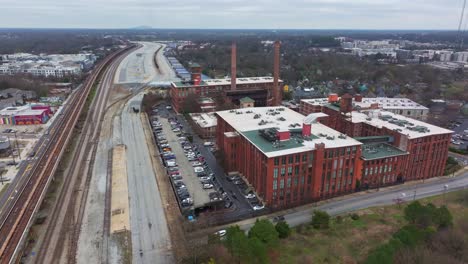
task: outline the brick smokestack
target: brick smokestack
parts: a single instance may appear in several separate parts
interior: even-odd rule
[[[273,92],[275,105],[280,105],[282,100],[281,89],[279,86],[279,80],[280,60],[280,43],[279,41],[275,41],[274,46],[274,59],[273,78],[274,76],[273,84],[274,90]]]
[[[232,43],[231,54],[231,90],[236,90],[236,84],[237,66],[236,68],[237,54],[236,43],[234,42]]]

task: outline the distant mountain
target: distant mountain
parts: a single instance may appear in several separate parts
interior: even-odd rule
[[[140,25],[142,26],[139,26],[131,28],[129,29],[141,30],[152,29],[152,27],[150,26]]]

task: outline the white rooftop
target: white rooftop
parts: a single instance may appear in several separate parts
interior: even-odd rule
[[[366,108],[370,107],[372,103],[378,103],[379,107],[379,108],[386,109],[408,109],[427,110],[428,108],[413,101],[409,99],[405,98],[392,98],[382,97],[378,97],[376,98],[364,98],[363,97],[362,102],[357,102],[353,100],[353,105],[358,106],[362,108]]]
[[[272,77],[266,76],[268,77],[252,77],[236,78],[236,84],[241,84],[260,83],[272,83],[273,81],[273,77]],[[230,85],[231,83],[231,79],[211,79],[205,80],[203,81],[209,85]],[[280,83],[283,80],[279,80]]]
[[[273,77],[267,76],[263,77],[250,77],[236,78],[236,84],[247,84],[266,83],[273,83]],[[203,80],[200,85],[216,86],[217,85],[230,85],[231,83],[231,79],[229,78],[225,78],[221,79],[211,79]],[[174,87],[178,87],[179,86],[183,87],[188,85],[181,84],[177,82],[173,83]],[[280,78],[278,81],[279,83],[283,82]]]
[[[20,116],[41,115],[47,110],[43,109],[38,109],[36,110],[25,110],[20,112],[16,114],[16,116]]]
[[[217,112],[220,118],[224,119],[228,123],[238,132],[244,132],[269,128],[278,128],[279,130],[302,129],[303,123],[306,117],[299,113],[285,107],[256,107],[250,108],[231,110]],[[280,156],[314,150],[317,143],[324,143],[326,148],[335,148],[340,147],[361,145],[362,143],[320,123],[312,123],[311,127],[312,135],[314,136],[312,140],[304,140],[300,146],[276,151],[262,152],[268,157]],[[254,142],[244,135],[252,144],[257,146],[261,150],[257,142]],[[257,115],[261,115],[257,118],[253,118]]]
[[[409,109],[424,110],[428,110],[428,108],[409,99],[405,98],[397,98],[379,97],[376,98],[363,98],[361,102],[356,102],[353,97],[353,106],[359,106],[362,108],[368,108],[374,103],[378,103],[380,109]],[[302,99],[301,101],[314,105],[323,105],[328,104],[328,98],[316,98],[314,99]]]
[[[200,127],[204,128],[213,127],[217,125],[217,119],[214,113],[193,113],[189,114],[194,122],[198,124]]]
[[[10,116],[18,114],[20,112],[25,111],[30,109],[30,107],[29,105],[25,105],[23,106],[11,107],[7,107],[1,110],[0,111],[0,115],[5,116]]]
[[[378,110],[371,110],[359,112],[353,111],[351,115],[353,123],[366,123],[379,128],[385,127],[391,130],[398,130],[402,134],[407,135],[409,139],[422,137],[431,135],[446,134],[452,133],[453,131],[417,120],[400,115],[394,114],[394,113],[377,109]],[[420,132],[414,129],[418,127],[425,128],[425,132]]]

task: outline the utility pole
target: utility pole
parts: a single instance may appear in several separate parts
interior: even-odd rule
[[[12,153],[13,163],[16,164],[15,159],[14,151],[12,151]],[[9,135],[8,137],[8,142],[11,149],[11,141]]]
[[[21,157],[18,143],[17,136],[17,131],[14,132],[15,138],[15,143],[19,159],[20,161],[21,159]]]
[[[449,186],[447,185],[449,184],[445,184],[443,187],[443,196],[444,204],[446,204],[446,193],[448,189]]]

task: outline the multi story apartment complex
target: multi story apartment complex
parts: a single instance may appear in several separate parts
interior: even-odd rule
[[[319,106],[315,105],[313,108],[302,105],[300,112],[304,114],[315,112],[325,113],[328,117],[323,122],[327,125],[352,137],[358,138],[363,137],[389,137],[386,139],[380,138],[380,140],[374,142],[388,143],[402,151],[407,152],[408,156],[402,164],[403,168],[401,179],[405,180],[424,179],[442,175],[445,167],[452,131],[382,109],[355,109],[353,106],[353,97],[349,95],[344,95],[339,101],[336,94],[328,97],[328,102]],[[379,149],[373,148],[374,151]]]
[[[97,58],[92,54],[57,54],[45,55],[47,54],[36,55],[25,53],[18,53],[16,54],[10,54],[0,55],[0,74],[6,74],[10,75],[15,74],[30,74],[36,76],[44,76],[63,77],[69,75],[76,75],[81,74],[82,71],[91,68]]]
[[[224,157],[224,167],[227,172],[237,172],[243,175],[267,205],[273,208],[281,208],[293,206],[328,197],[351,192],[355,190],[356,184],[360,179],[361,164],[360,160],[362,143],[322,124],[317,121],[327,116],[321,113],[314,113],[307,117],[287,108],[279,107],[257,107],[217,112],[218,121],[217,132],[217,144]]]
[[[332,95],[330,102],[301,108],[304,115],[282,107],[258,107],[216,112],[218,123],[216,133],[217,144],[222,154],[223,165],[227,173],[235,172],[241,174],[267,205],[274,209],[289,207],[348,193],[364,188],[373,188],[400,183],[408,180],[425,179],[441,175],[444,171],[452,131],[431,125],[380,109],[353,110],[352,97],[347,94],[340,99],[337,95]]]
[[[354,109],[359,110],[376,109],[380,109],[397,114],[416,119],[421,120],[426,120],[430,109],[409,99],[405,98],[389,98],[385,97],[369,98],[364,98],[360,95],[356,95],[353,99],[352,103]],[[322,105],[330,104],[328,98],[317,98],[315,99],[305,99],[301,100],[300,107],[303,114],[310,112],[315,112],[320,111]],[[320,110],[312,111],[308,109],[318,109]],[[336,95],[332,95],[338,100],[339,99]]]

